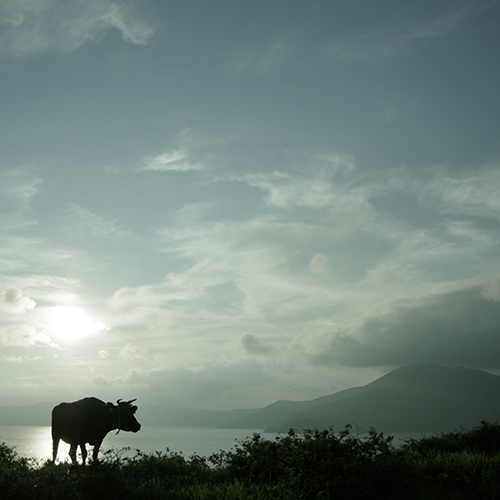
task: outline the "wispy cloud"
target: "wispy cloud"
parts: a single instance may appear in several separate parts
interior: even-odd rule
[[[471,8],[466,6],[451,13],[443,13],[424,25],[412,31],[397,34],[380,32],[376,33],[364,33],[336,41],[328,47],[327,52],[331,58],[348,62],[357,63],[384,64],[403,57],[421,48],[423,43],[432,39],[443,36],[457,29],[467,18],[471,12]]]
[[[232,56],[226,63],[226,68],[228,72],[233,73],[250,74],[259,76],[274,70],[282,65],[283,62],[290,57],[296,44],[296,40],[295,36],[289,34],[276,40],[264,47],[251,49],[246,53]]]
[[[193,162],[189,161],[190,154],[186,151],[180,150],[171,150],[157,156],[148,158],[145,162],[141,170],[166,171],[178,171],[182,172],[194,170],[203,170],[207,167],[201,162]]]
[[[99,41],[106,31],[113,28],[118,29],[126,42],[134,44],[146,44],[156,28],[139,18],[126,3],[109,0],[89,0],[82,2],[75,0],[28,0],[21,2],[14,0],[6,0],[0,3],[0,55],[23,56],[52,49],[68,52],[76,49],[85,43]]]
[[[439,210],[444,213],[484,217],[500,218],[500,166],[495,164],[485,166],[475,170],[453,175],[444,167],[436,167],[430,181],[426,184],[421,186],[420,195],[422,202],[433,204]]]
[[[175,171],[179,172],[196,171],[200,171],[208,169],[217,157],[215,151],[219,148],[237,140],[237,136],[233,133],[214,137],[212,136],[203,134],[188,127],[183,129],[175,135],[171,142],[175,145],[161,154],[148,157],[144,160],[143,165],[138,169],[141,171]]]
[[[280,172],[248,174],[238,180],[260,189],[265,195],[265,200],[268,205],[285,209],[306,208],[324,211],[333,216],[365,216],[372,217],[376,212],[366,197],[372,194],[366,185],[361,187],[355,187],[355,177],[356,165],[354,159],[349,155],[330,152],[319,152],[311,155],[304,155],[298,159],[300,166],[297,173],[288,173]]]
[[[12,202],[17,202],[23,207],[27,207],[32,199],[39,191],[42,180],[37,176],[31,173],[29,169],[21,167],[17,167],[19,168],[5,169],[0,170],[0,197]]]
[[[130,238],[130,233],[120,228],[117,222],[95,214],[77,205],[72,205],[67,212],[69,221],[69,230],[73,233],[95,237],[99,237],[114,240],[121,240]]]

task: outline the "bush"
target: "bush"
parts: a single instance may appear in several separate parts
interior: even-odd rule
[[[264,439],[258,434],[238,444],[231,450],[214,454],[207,458],[195,455],[187,459],[180,454],[168,452],[147,454],[137,451],[133,458],[123,458],[123,450],[105,452],[102,461],[83,466],[62,463],[56,465],[49,461],[38,463],[31,459],[19,458],[14,450],[0,443],[0,495],[2,499],[31,499],[48,500],[64,498],[79,500],[94,499],[166,499],[170,500],[215,499],[220,500],[253,499],[257,500],[272,499],[292,500],[303,499],[410,499],[440,499],[444,498],[493,500],[500,497],[500,456],[498,452],[500,425],[483,422],[475,429],[408,441],[400,447],[393,447],[392,438],[372,430],[364,437],[352,433],[349,426],[338,434],[330,430],[308,430],[301,434],[292,430],[272,441]]]

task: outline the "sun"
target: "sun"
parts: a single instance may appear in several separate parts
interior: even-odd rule
[[[72,306],[58,306],[51,308],[49,313],[48,324],[48,328],[54,336],[61,340],[70,342],[79,340],[86,337],[108,330],[110,328],[103,323],[98,321],[94,321],[84,309]]]

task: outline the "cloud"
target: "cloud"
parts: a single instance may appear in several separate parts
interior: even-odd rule
[[[145,162],[141,170],[166,171],[178,171],[183,172],[193,170],[203,170],[206,168],[203,162],[190,162],[188,159],[190,155],[188,152],[181,150],[173,150],[154,157],[148,158]]]
[[[483,286],[469,288],[396,301],[389,305],[367,314],[357,323],[326,336],[326,341],[315,346],[311,359],[315,363],[338,363],[349,366],[396,366],[419,362],[427,362],[457,366],[471,366],[488,369],[500,369],[500,337],[497,332],[500,321],[500,309],[497,302],[490,299]]]
[[[313,274],[320,275],[330,274],[331,270],[330,262],[330,258],[326,255],[321,253],[316,253],[312,258],[309,264],[309,269]]]
[[[76,0],[28,0],[21,2],[14,0],[4,0],[0,6],[0,54],[20,57],[52,49],[70,52],[89,42],[98,42],[101,36],[110,29],[114,28],[120,31],[124,40],[129,43],[145,45],[156,28],[141,20],[126,3],[109,0],[88,0],[84,2]]]
[[[412,31],[398,34],[388,33],[366,33],[336,41],[327,50],[329,57],[338,60],[354,63],[385,64],[406,56],[417,50],[421,49],[426,41],[443,36],[456,30],[470,15],[471,9],[467,7],[463,7],[453,12],[440,14],[426,24]]]
[[[237,73],[250,74],[259,76],[274,70],[281,65],[284,61],[290,57],[296,44],[295,36],[288,34],[277,39],[265,47],[257,48],[244,54],[234,55],[227,61],[226,66],[227,70],[231,73]]]
[[[328,314],[332,304],[332,296],[338,296],[338,287],[363,279],[369,270],[388,259],[401,244],[401,239],[408,236],[392,228],[377,224],[338,224],[328,219],[323,222],[291,222],[271,217],[263,217],[241,222],[226,222],[195,224],[174,230],[170,228],[160,233],[164,249],[170,255],[185,259],[189,263],[184,270],[167,275],[161,286],[155,286],[151,293],[153,297],[157,294],[165,299],[164,307],[185,308],[189,307],[208,308],[210,303],[220,308],[217,297],[226,297],[222,303],[234,314],[244,313],[255,318],[278,318],[286,324],[300,324],[319,314]],[[326,270],[328,260],[329,271],[335,278],[335,282],[325,279],[326,274],[311,273],[311,261],[316,272]],[[231,284],[233,288],[229,297],[223,288]],[[144,297],[137,296],[134,300],[145,305]],[[132,295],[128,294],[116,299],[121,302]],[[194,290],[204,290],[205,294],[194,294]]]
[[[216,408],[221,409],[233,399],[237,400],[239,405],[244,399],[244,394],[248,389],[262,386],[270,381],[270,377],[264,373],[262,365],[253,360],[244,360],[236,363],[208,362],[196,367],[182,367],[158,369],[147,371],[135,371],[130,373],[124,381],[129,386],[140,387],[145,397],[154,398],[166,406],[179,407],[192,407],[201,408]]]
[[[51,338],[43,331],[38,331],[34,326],[22,324],[24,325],[18,325],[8,328],[2,329],[3,333],[0,339],[1,343],[6,346],[19,346],[23,347],[38,346],[46,346],[54,348],[59,348],[59,346],[53,342]]]
[[[484,285],[482,290],[482,294],[485,299],[493,301],[500,302],[500,273],[490,278]]]
[[[3,290],[3,291],[0,295],[0,310],[13,314],[24,314],[28,311],[33,309],[36,305],[36,302],[26,295],[24,294],[22,290],[14,286],[10,286]]]
[[[145,159],[138,171],[182,172],[207,170],[216,159],[220,165],[220,158],[217,154],[217,149],[239,139],[235,133],[225,134],[218,136],[203,135],[189,127],[183,129],[173,137],[172,141],[174,145],[163,153],[151,156]]]
[[[274,351],[273,350],[272,347],[267,344],[263,342],[254,334],[245,333],[241,338],[240,341],[245,351],[251,354],[268,354]]]
[[[234,178],[252,186],[257,187],[265,193],[264,199],[268,205],[284,209],[305,208],[328,211],[332,216],[373,216],[376,212],[366,197],[371,194],[368,190],[369,186],[355,188],[356,179],[355,175],[356,165],[351,155],[329,152],[323,152],[310,155],[306,155],[298,160],[303,164],[300,168],[304,173],[291,174],[283,172],[261,173],[248,174],[240,178]]]
[[[38,176],[33,175],[25,168],[20,167],[18,168],[0,170],[0,197],[21,204],[21,206],[28,206],[31,200],[39,191],[39,187],[42,182]]]
[[[443,167],[434,168],[435,172],[430,180],[426,185],[422,185],[420,191],[420,198],[423,203],[432,204],[442,213],[472,216],[500,218],[500,199],[498,195],[500,191],[500,165],[485,165],[477,171],[454,174]]]
[[[28,363],[34,361],[38,361],[42,359],[44,359],[40,356],[34,356],[36,357],[28,356],[4,356],[3,358],[6,362],[13,363]]]
[[[154,362],[154,357],[150,355],[147,350],[137,345],[131,343],[127,343],[125,347],[118,353],[118,358],[130,361],[137,360],[150,362]]]
[[[99,237],[111,240],[122,240],[130,238],[130,232],[120,229],[116,221],[112,221],[91,212],[77,205],[72,205],[67,212],[69,220],[70,218],[68,231],[81,234],[83,236]]]

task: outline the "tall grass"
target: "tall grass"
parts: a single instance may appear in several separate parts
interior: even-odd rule
[[[138,450],[133,458],[123,456],[126,450],[105,452],[100,461],[85,467],[47,461],[40,462],[17,456],[14,450],[0,443],[0,498],[7,499],[135,499],[201,500],[280,499],[287,500],[310,499],[471,499],[492,500],[500,497],[500,424],[483,423],[471,431],[459,431],[417,440],[410,440],[395,448],[390,437],[371,429],[368,437],[360,437],[348,427],[339,433],[328,430],[310,430],[300,434],[292,430],[272,441],[262,439],[258,433],[228,450],[206,457],[194,456],[186,458],[180,454],[168,452],[143,453]]]

